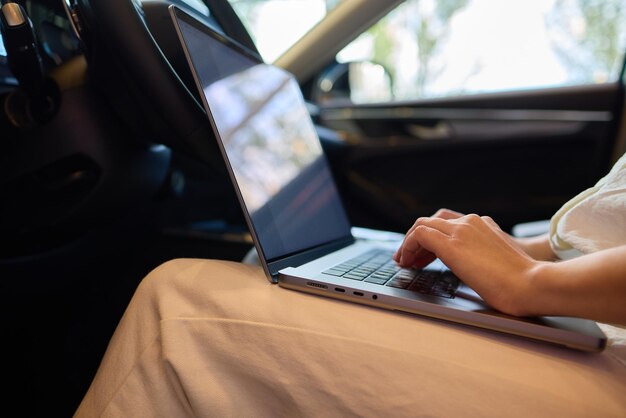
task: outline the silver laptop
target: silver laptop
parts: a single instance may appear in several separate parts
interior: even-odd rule
[[[607,339],[594,321],[562,317],[518,318],[499,313],[485,304],[478,294],[458,280],[443,264],[435,262],[423,270],[399,269],[390,258],[394,249],[378,241],[355,239],[305,102],[295,78],[282,69],[264,63],[257,54],[201,23],[172,5],[170,11],[205,108],[242,207],[261,262],[269,280],[287,288],[374,306],[417,314],[545,341],[587,351],[602,351]]]

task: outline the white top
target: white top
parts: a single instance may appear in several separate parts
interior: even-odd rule
[[[555,254],[562,259],[569,259],[582,255],[626,244],[626,153],[616,163],[608,174],[594,186],[584,191],[569,201],[552,217],[550,225],[550,244]]]

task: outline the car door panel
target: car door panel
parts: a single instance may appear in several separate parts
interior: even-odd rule
[[[412,223],[416,217],[430,215],[441,207],[493,216],[506,230],[519,222],[549,218],[563,203],[583,189],[594,184],[608,170],[623,99],[623,91],[620,83],[595,86],[529,91],[379,105],[325,105],[321,107],[318,122],[330,128],[339,130],[344,139],[339,147],[335,144],[327,150],[350,216],[354,223],[371,227],[403,231]]]

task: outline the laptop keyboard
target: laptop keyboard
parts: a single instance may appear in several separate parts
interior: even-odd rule
[[[391,258],[394,252],[383,249],[373,249],[363,254],[325,270],[324,274],[391,287],[405,289],[425,294],[448,298],[454,298],[460,280],[450,271],[441,271],[406,269],[399,267]]]

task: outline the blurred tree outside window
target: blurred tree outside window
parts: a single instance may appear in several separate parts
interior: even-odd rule
[[[407,0],[336,55],[339,62],[375,62],[385,67],[393,79],[393,100],[407,100],[513,90],[613,82],[618,79],[626,50],[626,1],[618,0]],[[353,91],[352,98],[354,102],[367,101],[360,98],[369,96]]]

